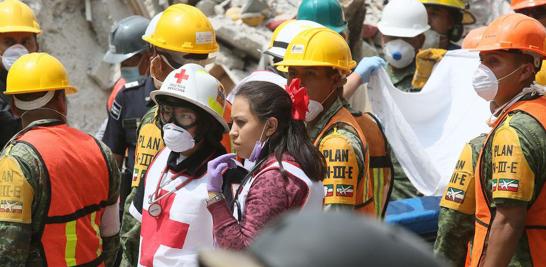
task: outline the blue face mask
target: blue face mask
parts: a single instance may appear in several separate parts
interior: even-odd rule
[[[140,74],[139,67],[137,66],[133,66],[135,67],[122,67],[120,68],[121,76],[126,82],[127,83],[133,82],[141,79],[145,77]]]

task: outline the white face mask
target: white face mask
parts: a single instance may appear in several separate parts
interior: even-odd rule
[[[435,48],[439,48],[442,35],[435,31],[431,29],[430,29],[424,33],[425,37],[425,41],[422,47],[422,49]]]
[[[473,79],[473,87],[477,94],[485,100],[488,101],[493,101],[498,91],[499,82],[517,72],[523,65],[519,67],[510,73],[499,79],[497,79],[493,71],[488,67],[486,65],[480,64],[474,74]]]
[[[308,106],[308,110],[305,117],[305,121],[308,122],[312,121],[324,110],[323,106],[320,102],[313,100],[310,99],[309,102]]]
[[[167,147],[172,151],[179,153],[187,151],[191,149],[195,146],[195,141],[192,135],[188,131],[181,127],[173,123],[168,123],[163,126],[163,139]]]
[[[26,47],[20,44],[16,44],[12,46],[11,46],[5,50],[2,56],[2,63],[4,67],[4,69],[9,71],[14,62],[22,56],[28,54],[29,52],[26,48]]]
[[[415,49],[412,45],[401,39],[397,39],[385,43],[383,50],[385,57],[386,61],[392,66],[399,69],[404,68],[410,65],[413,61],[416,53]]]

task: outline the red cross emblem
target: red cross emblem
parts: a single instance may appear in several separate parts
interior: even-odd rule
[[[142,214],[143,218],[141,233],[142,240],[141,247],[140,264],[144,266],[151,267],[153,266],[153,259],[160,245],[167,246],[171,248],[182,249],[189,229],[189,224],[171,220],[169,217],[172,204],[173,204],[175,195],[174,194],[160,201],[163,209],[162,213],[156,218],[150,216],[147,211],[143,210]],[[162,195],[166,193],[164,190],[160,190]]]
[[[184,80],[187,80],[189,77],[190,76],[185,74],[186,70],[185,69],[181,69],[179,73],[176,73],[174,77],[177,79],[176,82],[177,83],[179,84],[180,83]]]

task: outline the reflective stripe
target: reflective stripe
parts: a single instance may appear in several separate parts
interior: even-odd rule
[[[96,222],[96,212],[93,212],[91,215],[91,225],[95,232],[98,240],[99,240],[99,245],[97,249],[97,256],[100,256],[102,253],[102,239],[100,235],[100,229]]]
[[[382,213],[383,197],[384,191],[383,193],[384,181],[384,169],[382,168],[372,168],[374,183],[374,198],[376,199],[375,204],[375,210],[377,215],[380,216]]]
[[[72,266],[76,265],[76,246],[77,242],[76,227],[77,221],[71,221],[66,223],[66,240],[65,255],[65,259],[67,266]]]

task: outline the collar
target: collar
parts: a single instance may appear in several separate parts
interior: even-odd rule
[[[192,177],[196,178],[200,177],[206,173],[207,167],[207,162],[221,155],[226,153],[225,149],[219,145],[214,145],[205,143],[196,151],[191,155],[179,163],[176,163],[179,157],[179,153],[171,152],[168,157],[167,163],[168,169],[177,173],[182,172],[187,174]]]
[[[395,86],[397,85],[406,79],[410,76],[412,77],[414,75],[415,71],[415,62],[414,62],[407,67],[402,69],[396,69],[391,66],[392,65],[387,65],[386,71],[390,78],[390,79]]]
[[[343,103],[341,99],[337,97],[332,104],[332,105],[322,112],[320,116],[310,130],[309,133],[311,140],[315,140],[316,138],[320,133],[323,128],[338,111],[343,107]]]

